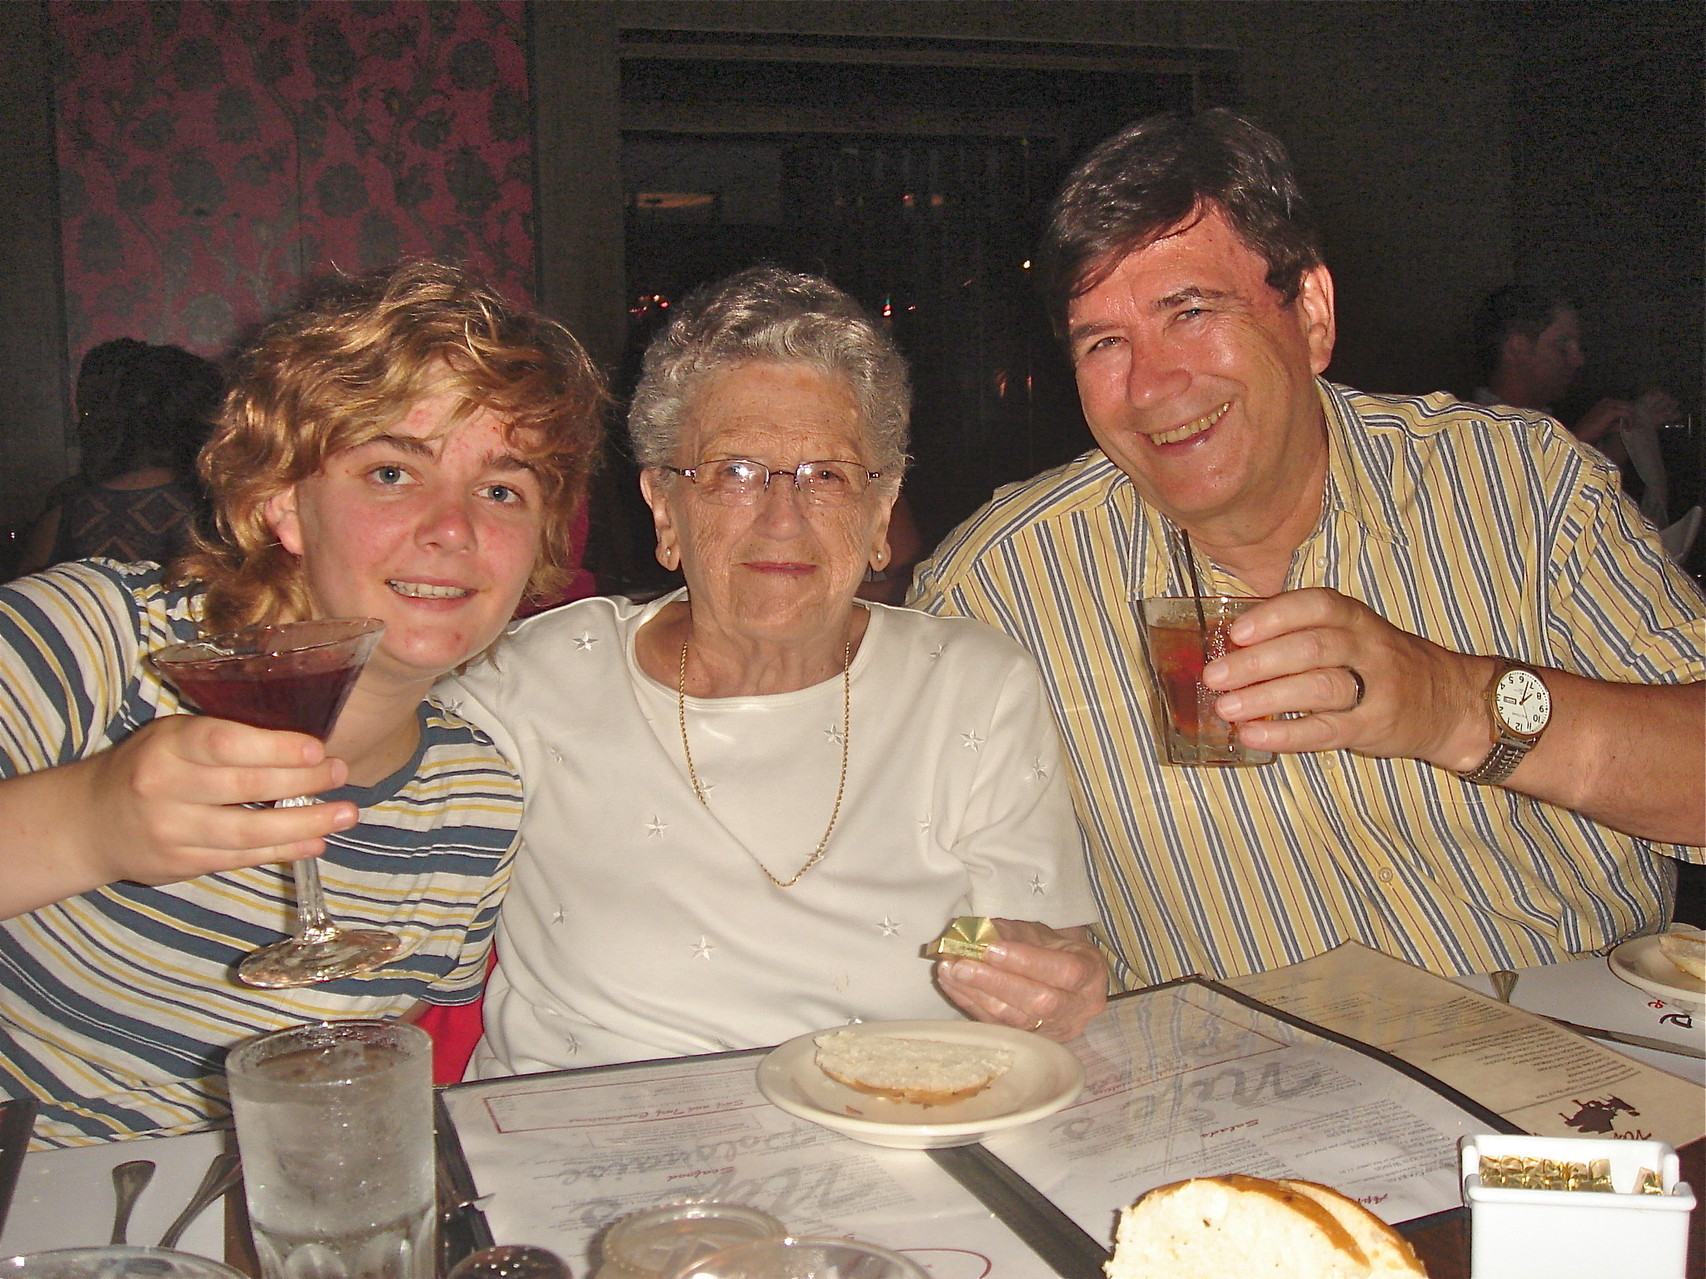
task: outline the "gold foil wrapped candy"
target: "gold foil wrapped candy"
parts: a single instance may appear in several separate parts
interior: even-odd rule
[[[1479,1164],[1483,1186],[1509,1189],[1582,1191],[1616,1193],[1611,1178],[1609,1159],[1596,1159],[1583,1163],[1522,1156],[1482,1156]],[[1658,1173],[1649,1169],[1641,1169],[1632,1193],[1645,1194],[1664,1194]]]
[[[924,955],[930,958],[944,958],[953,957],[981,959],[986,947],[1000,938],[998,932],[989,918],[980,916],[961,916],[952,920],[943,934],[925,946]]]

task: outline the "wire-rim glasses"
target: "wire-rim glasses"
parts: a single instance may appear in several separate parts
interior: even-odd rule
[[[687,469],[663,464],[658,469],[685,477],[694,484],[699,495],[709,501],[732,505],[748,505],[769,489],[772,478],[790,476],[798,493],[809,502],[830,505],[852,502],[861,497],[869,485],[882,477],[883,472],[868,469],[859,461],[832,459],[802,462],[791,468],[771,468],[751,458],[710,459]]]

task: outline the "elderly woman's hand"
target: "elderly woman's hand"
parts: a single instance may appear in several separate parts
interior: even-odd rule
[[[936,976],[942,991],[972,1019],[1030,1030],[1061,1042],[1076,1038],[1107,1003],[1108,971],[1105,957],[1091,940],[1085,926],[1059,931],[1036,922],[998,919],[994,921],[1001,939],[987,947],[982,961],[959,958],[937,961]]]

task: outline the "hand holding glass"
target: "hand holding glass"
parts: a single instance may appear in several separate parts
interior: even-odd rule
[[[376,619],[327,619],[258,627],[165,647],[150,656],[155,669],[206,714],[261,728],[302,732],[325,740],[383,630],[384,623]],[[301,986],[346,977],[378,967],[400,950],[400,938],[379,930],[343,930],[330,923],[315,859],[311,858],[293,863],[298,905],[294,936],[251,953],[239,966],[238,976],[245,984],[266,988]],[[311,796],[279,800],[276,807],[301,806],[320,802]]]

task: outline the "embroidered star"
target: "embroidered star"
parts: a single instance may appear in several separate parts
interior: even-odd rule
[[[1039,874],[1034,874],[1029,881],[1029,886],[1033,895],[1043,895],[1046,890],[1046,883]]]
[[[843,729],[839,726],[833,726],[824,730],[828,740],[838,746],[843,745]]]
[[[938,643],[929,654],[929,658],[932,662],[938,660],[945,650],[945,645]]]
[[[963,745],[975,752],[980,751],[985,738],[974,731],[961,734]]]
[[[582,651],[590,649],[599,642],[599,638],[589,633],[584,633],[574,638],[574,642],[577,649]]]
[[[563,909],[559,906],[555,911],[552,918],[552,923],[556,925],[560,925],[564,923],[565,913]]]
[[[926,814],[917,819],[917,823],[921,834],[927,833],[931,830],[932,822],[930,814]]]
[[[668,824],[663,822],[655,814],[647,826],[647,832],[649,837],[660,837],[668,828]]]
[[[446,710],[454,714],[460,714],[462,706],[462,699],[458,698],[450,698],[444,700],[443,705]]]
[[[887,914],[877,926],[885,937],[895,935],[899,930],[900,926],[898,922],[892,920]]]
[[[710,961],[716,948],[702,935],[697,944],[692,947],[694,958]]]
[[[1038,757],[1034,760],[1029,773],[1030,779],[1034,781],[1046,780],[1049,774],[1047,766],[1042,758]]]
[[[564,763],[564,757],[560,751],[554,747],[547,747],[546,752],[553,762],[560,765]]]

